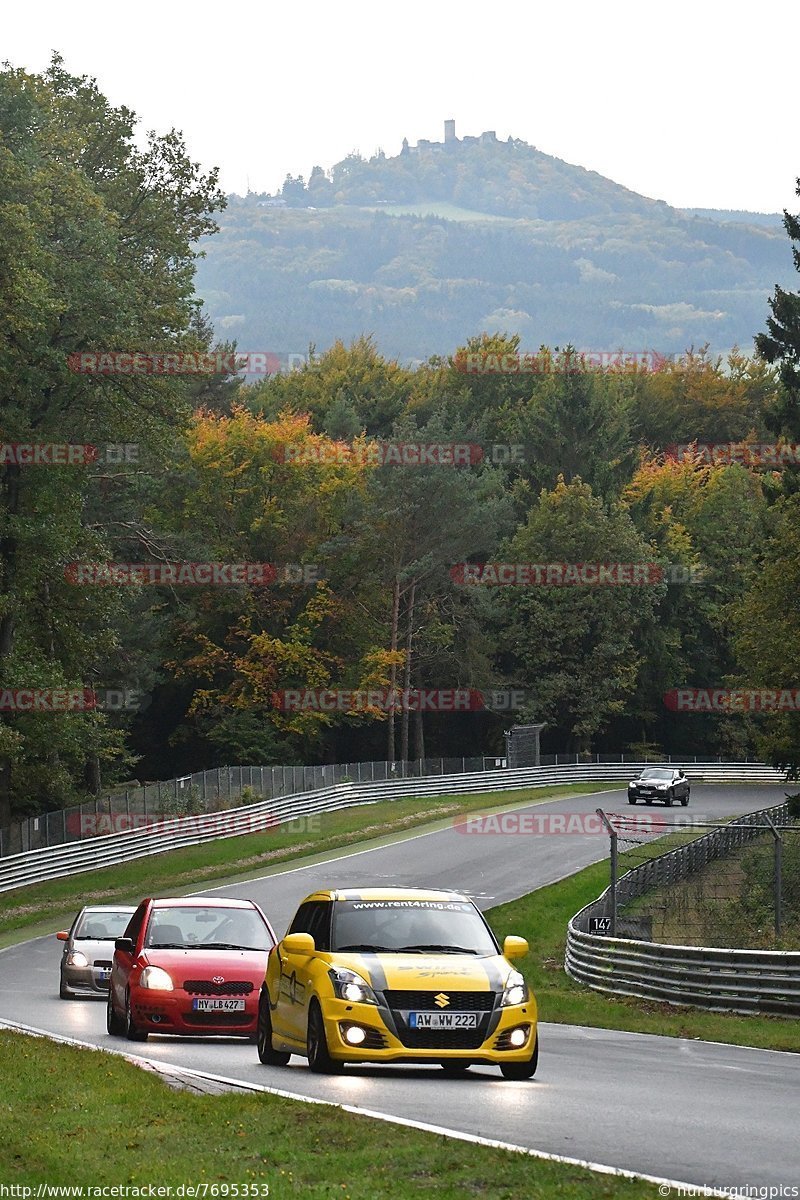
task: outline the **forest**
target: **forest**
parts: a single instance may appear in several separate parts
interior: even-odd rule
[[[0,822],[69,804],[131,779],[158,779],[222,764],[312,763],[499,752],[510,721],[546,722],[543,749],[753,755],[796,765],[800,736],[791,648],[799,634],[800,515],[797,353],[800,299],[778,286],[750,331],[757,350],[715,355],[699,337],[694,349],[598,364],[578,352],[589,336],[578,318],[560,342],[526,344],[512,328],[453,331],[448,349],[409,367],[364,329],[357,336],[323,337],[296,369],[254,377],[235,371],[236,331],[213,326],[196,288],[197,263],[227,204],[213,173],[203,175],[174,132],[137,146],[130,111],[113,107],[90,80],[72,78],[57,58],[41,77],[8,68],[0,77],[0,392],[2,399],[0,503]],[[788,277],[800,223],[788,216],[779,251]],[[299,259],[277,225],[271,233],[289,274]],[[692,265],[675,264],[675,297],[692,286]],[[534,350],[537,370],[495,369]],[[314,702],[322,694],[368,698],[342,705]],[[456,692],[484,698],[463,708],[449,702]],[[246,283],[246,253],[227,263]],[[425,694],[431,704],[381,702]],[[679,700],[702,694],[717,697],[711,704]]]

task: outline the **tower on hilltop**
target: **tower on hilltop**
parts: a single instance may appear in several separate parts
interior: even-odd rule
[[[456,142],[455,125],[455,119],[448,119],[444,121],[444,138],[445,144]]]

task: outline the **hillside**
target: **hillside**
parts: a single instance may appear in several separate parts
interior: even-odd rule
[[[787,238],[776,215],[677,210],[518,142],[482,138],[408,148],[394,158],[349,156],[327,173],[315,166],[308,181],[288,178],[280,196],[233,196],[198,271],[198,286],[220,337],[236,338],[240,348],[296,353],[371,332],[384,353],[411,361],[449,352],[469,334],[497,330],[520,333],[526,347],[571,342],[580,348],[655,348],[670,354],[707,343],[718,352],[737,344],[748,351],[766,316],[768,295],[776,282],[791,286],[794,273]]]

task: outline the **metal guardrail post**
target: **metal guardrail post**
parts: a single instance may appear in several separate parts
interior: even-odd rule
[[[781,937],[782,923],[782,836],[767,813],[763,813],[764,818],[770,827],[774,840],[774,867],[773,878],[774,900],[774,927],[776,939]]]
[[[610,890],[609,894],[610,904],[611,935],[616,936],[617,914],[617,888],[618,866],[618,837],[617,832],[601,808],[596,810],[610,835]]]

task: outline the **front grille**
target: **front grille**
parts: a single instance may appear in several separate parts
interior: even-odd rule
[[[399,1041],[408,1049],[459,1050],[477,1049],[484,1042],[486,1034],[486,1022],[482,1021],[477,1029],[436,1030],[428,1029],[409,1029],[403,1026],[401,1022],[397,1023]]]
[[[241,1026],[253,1022],[254,1018],[248,1017],[246,1012],[227,1013],[221,1012],[203,1013],[192,1012],[183,1014],[183,1018],[187,1023],[205,1026]]]
[[[489,991],[451,991],[441,988],[434,991],[412,990],[385,990],[384,995],[389,1006],[393,1010],[430,1011],[482,1011],[487,1012],[493,1009],[496,997],[496,993]],[[449,997],[449,1004],[443,1007],[435,1003],[435,997],[443,993]]]
[[[252,981],[227,981],[221,984],[217,984],[210,980],[186,980],[183,985],[184,990],[191,995],[220,996],[236,996],[249,995],[255,989]]]

